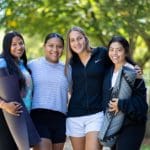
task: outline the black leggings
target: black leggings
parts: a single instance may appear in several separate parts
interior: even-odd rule
[[[142,125],[132,125],[123,127],[121,131],[118,139],[116,145],[111,149],[114,150],[140,150],[140,147],[144,137],[146,127],[145,123]]]
[[[17,147],[15,143],[9,130],[3,115],[2,111],[0,109],[0,150],[17,150]]]

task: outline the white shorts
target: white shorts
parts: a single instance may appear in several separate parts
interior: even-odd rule
[[[102,112],[98,112],[98,113],[90,115],[78,117],[71,117],[67,118],[66,125],[66,134],[67,136],[78,137],[83,137],[89,132],[96,131],[100,131],[100,127],[101,127],[103,121],[104,113]]]

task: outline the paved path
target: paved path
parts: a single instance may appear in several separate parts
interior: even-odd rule
[[[67,137],[67,140],[64,147],[64,150],[72,150],[72,147],[69,139]]]

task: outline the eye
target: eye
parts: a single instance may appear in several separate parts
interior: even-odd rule
[[[70,39],[70,42],[74,42],[74,39]]]
[[[112,52],[114,49],[112,48],[108,48],[110,49],[108,50]]]
[[[120,52],[124,49],[121,48],[116,49]]]
[[[20,42],[19,45],[22,46],[25,44],[22,42]]]
[[[51,48],[54,46],[50,44],[47,46]]]
[[[62,49],[64,47],[60,45],[61,46],[57,46],[57,48]]]
[[[20,44],[25,44],[22,42],[22,41],[18,43]]]
[[[16,43],[12,43],[12,46],[16,46],[17,44]]]

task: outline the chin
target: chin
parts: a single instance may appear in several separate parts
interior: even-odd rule
[[[58,63],[58,60],[54,59],[56,60],[49,60],[53,63]]]
[[[120,64],[117,62],[113,62],[113,64],[118,65],[116,64]]]

